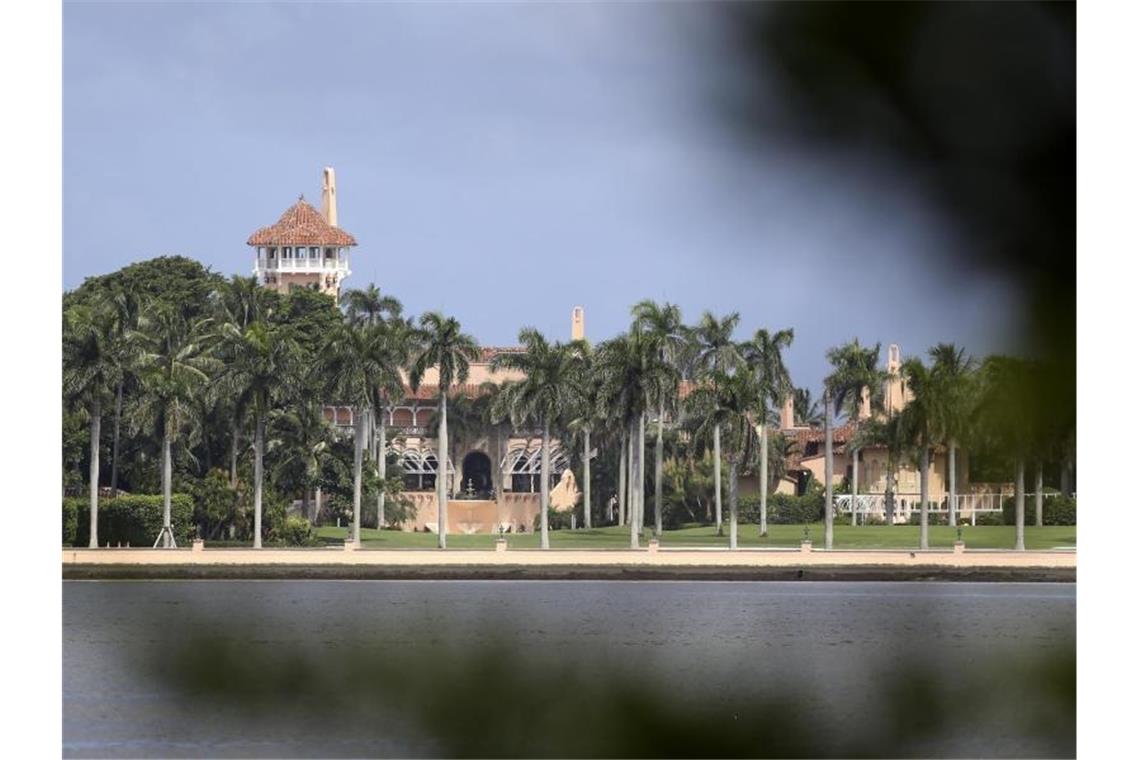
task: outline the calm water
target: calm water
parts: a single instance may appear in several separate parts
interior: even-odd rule
[[[395,756],[482,753],[462,738],[512,737],[540,724],[549,744],[491,745],[493,754],[573,753],[573,732],[616,730],[615,713],[637,711],[619,692],[674,706],[678,720],[700,715],[696,725],[731,734],[737,725],[811,733],[814,750],[843,753],[854,739],[880,741],[895,756],[1058,756],[1075,752],[1066,689],[1042,680],[1040,663],[1075,656],[1075,584],[314,581],[99,582],[63,583],[63,739],[65,756]],[[223,675],[206,683],[185,683],[188,661],[193,672],[218,664]],[[926,702],[919,681],[942,690],[946,708]],[[248,684],[270,670],[286,674],[259,691]],[[640,744],[624,736],[624,744],[603,744],[611,753]],[[1022,664],[1017,672],[1003,672],[1005,662]],[[936,720],[952,714],[950,726]]]

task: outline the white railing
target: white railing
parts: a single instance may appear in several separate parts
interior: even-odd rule
[[[956,515],[959,520],[969,520],[972,525],[976,525],[977,514],[1001,513],[1004,499],[1014,494],[1004,491],[986,493],[956,494]],[[859,494],[853,498],[849,493],[834,496],[836,513],[850,515],[855,508],[857,521],[861,515],[864,521],[869,517],[886,520],[886,498],[884,494]],[[920,493],[895,493],[893,523],[908,523],[911,515],[920,511]],[[928,514],[944,514],[948,512],[948,499],[944,497],[938,500],[929,500]],[[1030,504],[1036,498],[1036,493],[1025,493],[1026,503]],[[1043,498],[1057,497],[1059,493],[1042,493]]]
[[[311,272],[348,270],[348,260],[328,259],[293,259],[275,260],[257,259],[255,272]]]

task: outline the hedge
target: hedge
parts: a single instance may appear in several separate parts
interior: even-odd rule
[[[818,493],[808,493],[800,496],[778,493],[769,495],[767,502],[767,520],[769,524],[804,524],[816,522],[823,519],[823,496]],[[739,506],[740,521],[746,523],[760,523],[760,502],[759,495],[750,495],[740,499]]]
[[[98,512],[98,538],[100,545],[126,543],[132,546],[152,546],[162,527],[163,499],[162,495],[124,495],[100,500]],[[86,547],[89,541],[89,501],[85,498],[64,498],[63,503],[63,545]],[[186,494],[171,494],[171,519],[176,539],[180,543],[187,543],[197,534],[193,520],[194,507],[192,498]]]
[[[1073,496],[1046,496],[1043,500],[1043,524],[1047,526],[1071,526],[1076,525],[1076,502]],[[1002,504],[1002,517],[1005,525],[1016,525],[1015,497],[1007,497]],[[1035,504],[1035,497],[1026,493],[1024,515],[1025,525],[1035,525],[1036,521]]]

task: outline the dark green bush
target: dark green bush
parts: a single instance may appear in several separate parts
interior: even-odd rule
[[[1003,516],[993,512],[987,512],[985,513],[979,513],[976,518],[976,525],[981,526],[994,526],[1005,525]]]
[[[1043,500],[1043,524],[1047,526],[1057,525],[1062,526],[1069,526],[1076,525],[1076,505],[1075,498],[1068,496],[1046,496]],[[1002,520],[1005,525],[1016,525],[1015,498],[1011,496],[1003,500],[1002,507]],[[1035,497],[1027,494],[1025,498],[1025,510],[1024,519],[1026,525],[1034,525],[1036,521],[1035,506]]]
[[[132,546],[152,546],[161,529],[163,521],[163,497],[159,495],[122,495],[115,498],[101,499],[98,512],[98,538],[100,545],[126,543]],[[171,501],[171,520],[176,539],[180,543],[187,543],[196,535],[196,527],[193,521],[194,507],[192,498],[186,494],[173,494]],[[90,534],[88,500],[83,498],[65,498],[63,504],[65,519],[65,542],[67,519],[66,515],[69,510],[75,515],[76,528],[72,545],[84,547],[88,545]]]
[[[944,526],[949,524],[947,513],[937,513],[929,510],[928,515],[928,525],[937,525]],[[920,525],[921,521],[921,515],[916,505],[909,518],[908,524],[914,526]]]
[[[70,499],[66,498],[63,500],[62,517],[62,534],[63,546],[72,546],[76,545],[76,539],[78,520],[78,509],[89,509],[89,503],[84,500]],[[75,501],[82,501],[81,507],[76,505]]]

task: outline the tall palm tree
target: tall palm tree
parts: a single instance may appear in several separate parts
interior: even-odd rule
[[[398,316],[402,307],[395,298],[381,299],[382,308],[393,314],[389,319],[376,322],[380,337],[380,346],[385,358],[381,365],[373,405],[376,411],[375,418],[377,446],[376,456],[378,476],[384,482],[387,476],[387,429],[388,409],[392,403],[402,401],[404,394],[404,384],[402,372],[408,364],[410,358],[417,349],[418,332],[411,321]],[[377,527],[382,528],[386,522],[385,517],[386,488],[380,487],[377,497]]]
[[[598,401],[599,391],[594,362],[594,354],[589,344],[584,341],[575,341],[570,344],[572,352],[578,363],[577,372],[575,376],[578,387],[576,392],[577,404],[567,428],[577,437],[581,439],[582,449],[583,477],[583,519],[585,530],[592,528],[591,471],[591,436],[594,430],[605,421],[598,415]]]
[[[351,323],[346,320],[337,324],[321,350],[318,366],[320,374],[328,380],[327,394],[339,403],[351,406],[353,411],[354,435],[353,484],[353,522],[352,543],[360,545],[361,508],[363,483],[363,449],[368,431],[367,422],[375,400],[376,389],[386,382],[388,356],[382,328],[372,325]]]
[[[138,332],[134,336],[140,348],[139,373],[145,393],[136,413],[140,418],[159,431],[162,441],[163,528],[155,545],[161,542],[165,548],[174,548],[175,542],[171,520],[172,448],[179,431],[187,422],[194,404],[193,399],[214,372],[218,362],[210,355],[211,336],[206,332],[213,321],[209,318],[195,320],[183,309],[156,301],[140,315]]]
[[[280,442],[280,453],[274,471],[274,481],[280,481],[291,475],[302,484],[302,512],[308,520],[315,521],[318,515],[311,510],[310,491],[318,485],[323,464],[329,457],[335,442],[334,426],[325,418],[322,404],[313,398],[280,408],[270,417],[269,425]],[[296,477],[298,469],[301,475]]]
[[[827,359],[834,369],[824,380],[825,472],[825,545],[827,549],[832,548],[834,515],[833,494],[833,474],[834,466],[831,415],[843,412],[849,420],[857,420],[864,395],[868,394],[872,409],[883,407],[883,382],[886,376],[878,367],[881,344],[876,343],[873,347],[863,347],[856,337],[852,342],[828,350]],[[858,451],[852,450],[852,461],[857,463]]]
[[[770,334],[764,329],[758,329],[751,340],[742,345],[741,352],[748,369],[752,374],[758,396],[756,412],[760,442],[759,464],[760,508],[760,536],[767,536],[768,448],[768,436],[769,418],[774,408],[793,390],[789,373],[784,363],[782,353],[794,341],[793,329],[786,329]]]
[[[756,416],[760,409],[760,395],[755,375],[749,372],[736,372],[732,374],[722,374],[712,382],[699,386],[689,397],[690,407],[701,421],[697,431],[699,436],[706,437],[711,431],[718,431],[722,437],[729,466],[729,548],[735,550],[738,545],[738,476],[740,466],[749,459],[758,426]]]
[[[632,308],[633,322],[632,331],[644,334],[658,354],[662,383],[654,385],[649,403],[657,408],[657,424],[655,448],[654,492],[655,536],[660,537],[662,531],[663,467],[664,449],[663,435],[664,419],[668,406],[675,406],[680,382],[680,374],[678,364],[687,336],[679,307],[670,303],[658,304],[648,299],[640,302]]]
[[[430,312],[421,316],[419,335],[420,347],[411,366],[410,381],[413,390],[417,389],[428,370],[434,367],[438,373],[439,406],[441,411],[438,432],[439,449],[438,458],[440,473],[437,484],[439,503],[439,548],[446,548],[448,487],[448,460],[447,397],[450,387],[455,383],[464,384],[469,374],[470,365],[479,355],[479,347],[474,338],[462,332],[460,324],[454,317],[446,317],[438,312]]]
[[[110,296],[114,316],[109,332],[119,373],[115,394],[111,459],[111,474],[110,491],[113,498],[118,492],[119,453],[124,394],[128,382],[132,377],[132,371],[137,357],[136,344],[130,337],[137,329],[139,316],[142,306],[142,300],[138,293],[127,284],[114,288]]]
[[[223,359],[223,366],[216,379],[216,385],[222,394],[238,401],[237,405],[251,410],[254,420],[254,516],[253,549],[262,548],[262,512],[266,424],[271,411],[279,402],[295,397],[302,363],[302,354],[295,338],[289,328],[258,319],[252,322],[243,330],[233,323],[221,325],[218,355]]]
[[[94,306],[74,305],[65,310],[63,316],[63,388],[65,396],[73,405],[83,408],[88,416],[90,443],[89,496],[90,523],[89,548],[98,547],[98,492],[102,406],[112,388],[119,386],[122,374],[113,333],[114,312],[105,303],[97,302]]]
[[[917,358],[911,358],[904,362],[900,370],[912,397],[899,415],[904,436],[917,449],[920,486],[920,549],[929,549],[929,485],[930,451],[938,437],[939,413],[939,389],[936,375]]]
[[[580,405],[580,377],[582,369],[577,350],[563,343],[549,343],[541,333],[533,328],[523,328],[517,338],[525,350],[521,352],[506,352],[498,354],[492,359],[492,368],[520,371],[525,374],[522,379],[505,384],[502,391],[503,403],[510,412],[511,421],[517,427],[531,420],[542,429],[542,447],[540,503],[541,548],[549,549],[549,531],[548,524],[550,476],[550,428],[564,419],[566,414]]]
[[[716,385],[720,378],[727,377],[742,361],[739,349],[732,336],[739,322],[739,313],[734,312],[720,319],[706,311],[691,332],[695,344],[693,366],[699,380]],[[713,428],[714,456],[714,481],[717,535],[723,535],[720,464],[721,460],[721,427],[717,423]],[[714,391],[713,398],[718,397]]]
[[[952,527],[957,524],[957,460],[956,456],[958,445],[968,434],[969,411],[972,404],[975,385],[974,378],[977,363],[955,344],[939,343],[928,351],[932,362],[932,372],[938,387],[937,414],[939,440],[947,446],[948,496],[949,501],[948,524]]]

